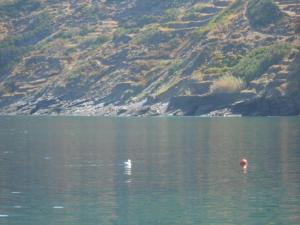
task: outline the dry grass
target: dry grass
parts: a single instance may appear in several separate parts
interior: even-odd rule
[[[203,80],[204,74],[203,75],[202,71],[198,70],[195,70],[192,74],[192,78],[196,80],[200,80],[199,81]]]
[[[243,80],[240,78],[235,77],[231,75],[225,75],[215,80],[213,84],[211,85],[210,90],[213,93],[234,93],[239,92],[243,89],[244,85],[245,85]]]

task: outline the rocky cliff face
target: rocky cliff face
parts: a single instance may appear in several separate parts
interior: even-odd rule
[[[233,114],[254,115],[300,115],[300,4],[298,0],[167,0],[84,0],[80,1],[66,0],[4,0],[0,4],[0,114],[65,114],[98,115],[225,115]]]

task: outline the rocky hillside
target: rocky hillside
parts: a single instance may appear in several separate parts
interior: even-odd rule
[[[0,114],[30,114],[129,115],[210,115],[214,116],[235,114],[248,115],[300,115],[300,0],[133,0],[1,0],[0,8]]]

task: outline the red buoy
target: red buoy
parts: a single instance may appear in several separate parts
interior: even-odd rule
[[[244,169],[246,169],[248,164],[248,161],[244,158],[240,160],[240,166]]]

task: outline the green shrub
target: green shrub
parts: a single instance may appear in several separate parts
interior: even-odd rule
[[[126,0],[106,0],[106,1],[108,4],[121,3],[125,1]]]
[[[97,37],[95,41],[94,40],[94,45],[101,45],[105,43],[106,42],[110,41],[110,37],[104,35],[100,35],[102,36]]]
[[[205,8],[208,7],[212,6],[211,5],[207,3],[198,3],[194,5],[193,4],[192,8],[189,9],[182,18],[186,20],[198,20],[202,15],[201,11]]]
[[[5,86],[6,91],[10,92],[14,92],[17,88],[16,83],[14,80],[9,80],[4,83],[4,88]]]
[[[208,24],[203,27],[196,29],[193,35],[196,39],[200,40],[204,38],[205,38],[206,34],[216,28],[218,24],[224,25],[228,19],[230,15],[231,15],[237,12],[243,5],[243,0],[235,0],[235,2],[234,2],[227,7],[223,9],[220,13],[218,13],[210,20]]]
[[[63,40],[71,39],[74,35],[75,37],[75,33],[71,31],[60,31],[59,33],[55,34],[55,38],[65,39]]]
[[[33,45],[34,45],[38,42],[52,33],[53,27],[51,18],[48,14],[45,13],[38,15],[32,23],[28,25],[27,29],[22,33],[15,36],[10,37],[0,42],[0,75],[9,71],[20,59],[23,55],[31,49]]]
[[[79,35],[81,36],[85,36],[90,33],[94,31],[94,30],[87,27],[82,27],[80,30]]]
[[[141,27],[147,24],[154,23],[158,21],[158,17],[154,15],[146,15],[136,18],[134,18],[134,20],[133,24],[136,24],[136,26],[141,26]]]
[[[117,41],[123,38],[127,35],[128,35],[129,31],[128,29],[124,28],[120,27],[122,28],[118,28],[113,34],[113,40],[116,41]]]
[[[171,65],[168,71],[169,76],[170,75],[173,75],[177,73],[182,67],[183,66],[183,62],[180,60],[177,61],[173,64]]]
[[[36,43],[47,36],[53,31],[53,27],[51,18],[48,14],[44,13],[35,18],[34,21],[30,24],[28,26],[23,33],[18,34],[14,36],[10,36],[10,37],[0,42],[0,48],[5,48],[11,46],[20,47],[24,47],[35,44]]]
[[[83,49],[88,48],[90,48],[95,49],[99,47],[105,43],[109,41],[110,41],[110,37],[103,35],[100,36],[93,40],[89,40],[85,41],[79,45],[79,48]]]
[[[179,16],[181,14],[181,10],[177,8],[169,8],[171,9],[167,9],[164,13],[164,18],[170,21],[176,20]]]
[[[161,31],[160,28],[160,26],[156,24],[155,24],[151,26],[150,26],[146,29],[140,32],[136,38],[136,42],[140,44],[142,43],[145,44],[157,44],[159,43],[168,41],[171,37],[171,33],[165,31]]]
[[[161,5],[169,7],[169,8],[178,6],[183,5],[190,2],[195,2],[195,0],[145,0],[141,1],[142,0],[138,1],[137,2],[150,7],[152,6],[156,6]]]
[[[30,12],[36,10],[40,8],[41,4],[39,1],[35,0],[16,0],[14,1],[5,2],[0,3],[0,16],[9,16],[11,17],[19,15],[22,13],[25,13]]]
[[[150,41],[153,37],[158,36],[161,32],[157,26],[153,26],[149,28],[150,29],[144,30],[145,31],[139,33],[137,37],[137,42],[140,43],[144,43]]]
[[[236,54],[229,54],[223,55],[225,54],[219,51],[214,51],[216,52],[213,52],[211,60],[213,62],[211,62],[213,66],[222,68],[227,67],[232,67],[236,65],[239,61],[241,57],[240,55]]]
[[[248,82],[259,77],[264,73],[266,72],[269,67],[280,62],[285,55],[289,52],[290,46],[286,44],[274,44],[274,45],[266,47],[262,47],[254,50],[249,53],[239,61],[239,63],[232,68],[232,72],[235,76],[243,78],[244,80]]]
[[[178,39],[174,38],[172,39],[168,42],[170,50],[171,49],[176,49],[179,45],[180,43]]]
[[[297,52],[293,53],[295,54],[295,57],[292,64],[289,67],[290,72],[289,76],[293,79],[295,79],[300,82],[300,53],[299,48],[300,50],[299,46]]]
[[[253,26],[259,27],[268,25],[277,21],[281,18],[282,14],[280,10],[273,0],[249,0],[249,2],[247,6],[247,15],[250,22]]]
[[[28,48],[17,47],[8,45],[9,46],[0,46],[0,76],[5,73],[6,73],[20,60],[21,56],[29,50]]]

